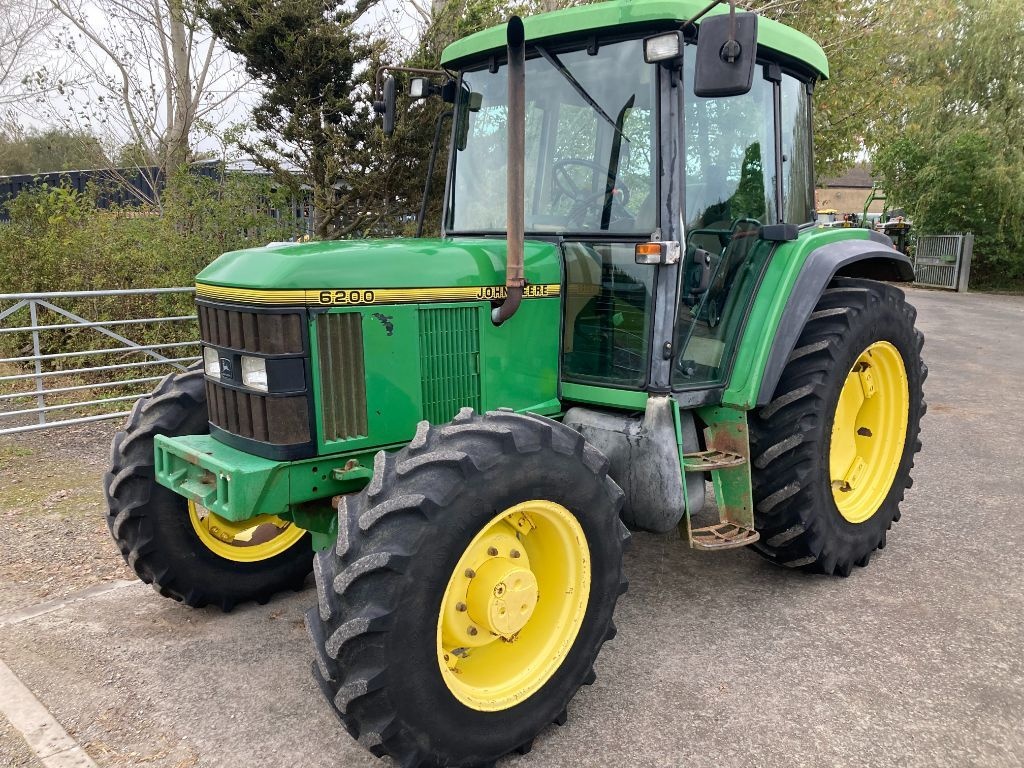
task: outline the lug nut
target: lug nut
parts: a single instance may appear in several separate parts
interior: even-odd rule
[[[519,551],[514,549],[510,551],[510,555],[513,559],[517,559],[521,556]]]
[[[476,636],[478,633],[478,629],[474,626],[470,626],[467,631],[470,636]]]
[[[476,574],[474,570],[471,568],[467,568],[465,572],[465,576],[470,579],[474,578]]]
[[[456,610],[459,612],[463,612],[467,611],[467,605],[464,603],[460,602],[456,604]]]
[[[498,549],[492,546],[488,548],[487,552],[489,556],[493,557],[498,555]]]

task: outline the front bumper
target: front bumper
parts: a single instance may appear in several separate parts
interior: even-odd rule
[[[272,460],[241,451],[218,441],[210,435],[192,435],[173,437],[157,435],[154,445],[155,476],[158,483],[231,521],[242,521],[259,514],[271,514],[293,520],[304,528],[304,513],[296,507],[310,502],[325,501],[336,495],[355,492],[363,487],[372,473],[373,452],[341,454],[289,462]]]

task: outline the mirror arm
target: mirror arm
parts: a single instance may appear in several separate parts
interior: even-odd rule
[[[690,27],[695,27],[697,22],[716,7],[724,2],[729,2],[730,24],[730,32],[729,39],[723,48],[722,57],[729,63],[733,63],[740,53],[737,41],[736,0],[715,0],[683,24],[684,30]]]
[[[714,0],[712,2],[683,24],[684,29],[691,25],[695,26],[697,22],[713,9],[723,2],[729,1],[734,8],[734,0]]]

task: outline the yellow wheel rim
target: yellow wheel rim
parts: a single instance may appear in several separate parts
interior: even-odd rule
[[[460,558],[441,601],[437,631],[437,655],[442,676],[449,690],[462,703],[475,710],[492,712],[510,708],[537,692],[560,667],[574,644],[588,606],[591,576],[590,552],[584,532],[576,518],[563,505],[535,499],[504,510],[484,526]]]
[[[292,523],[273,515],[261,515],[239,522],[230,521],[189,500],[188,505],[190,521],[201,542],[211,551],[223,558],[238,562],[256,562],[270,559],[280,554],[294,545],[303,537],[305,531]]]
[[[837,403],[830,440],[829,464],[833,498],[840,513],[849,523],[861,523],[871,518],[881,506],[896,477],[905,444],[909,410],[909,388],[904,362],[898,350],[888,341],[877,341],[863,351],[848,374]]]

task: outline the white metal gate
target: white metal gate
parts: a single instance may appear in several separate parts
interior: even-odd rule
[[[914,263],[916,284],[965,292],[968,286],[973,248],[974,235],[970,233],[962,234],[921,236],[917,238]]]
[[[0,307],[10,302],[14,303],[0,310],[0,339],[9,334],[23,333],[26,340],[24,353],[0,358],[0,435],[17,433],[123,417],[128,414],[127,406],[151,390],[153,384],[174,370],[183,370],[198,359],[198,328],[185,330],[179,335],[191,340],[152,344],[138,343],[126,335],[143,326],[165,323],[196,323],[195,314],[162,316],[150,310],[151,316],[111,320],[91,320],[60,306],[68,300],[101,297],[154,297],[160,294],[194,293],[194,288],[156,288],[127,290],[0,294]],[[92,343],[78,343],[73,351],[46,352],[48,335],[86,328],[96,333]],[[116,376],[117,371],[130,371],[126,379]],[[28,354],[27,338],[31,338],[31,354]],[[48,319],[44,324],[40,320],[41,315]],[[111,340],[121,345],[112,347]]]

